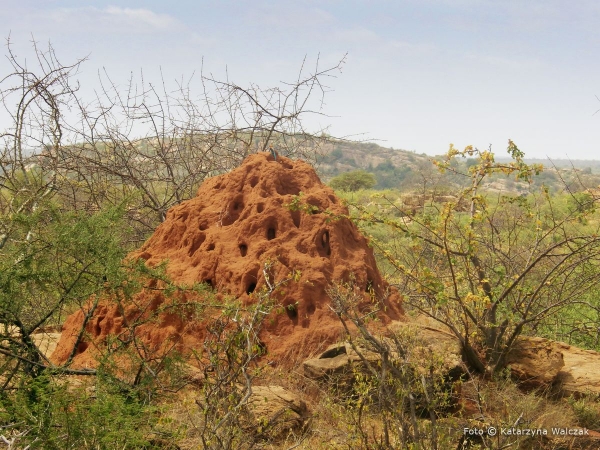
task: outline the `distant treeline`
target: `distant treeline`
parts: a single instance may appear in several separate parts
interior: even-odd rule
[[[420,187],[425,180],[431,181],[436,179],[440,188],[444,186],[451,189],[458,188],[465,180],[452,175],[451,170],[441,177],[431,161],[441,159],[441,156],[429,156],[409,151],[382,147],[374,143],[367,143],[332,140],[322,147],[322,155],[318,159],[317,168],[324,181],[328,182],[338,176],[355,171],[365,171],[373,175],[377,181],[373,189],[390,189],[413,190]],[[577,160],[532,158],[525,160],[527,164],[542,164],[545,169],[534,181],[531,187],[521,183],[516,183],[513,177],[495,175],[489,179],[495,182],[491,189],[521,192],[543,184],[554,192],[567,188],[571,191],[576,192],[600,186],[600,161],[592,160]],[[474,158],[456,159],[453,164],[455,169],[460,169],[460,166],[468,167],[476,162]],[[510,160],[503,156],[496,155],[496,162],[509,162]]]
[[[538,158],[526,158],[525,160],[527,164],[542,164],[546,167],[555,167],[561,169],[570,169],[574,168],[582,171],[589,170],[595,174],[600,173],[600,160],[582,160],[576,159],[572,160],[566,159]],[[510,159],[502,157],[503,158],[495,158],[499,161],[507,161]]]

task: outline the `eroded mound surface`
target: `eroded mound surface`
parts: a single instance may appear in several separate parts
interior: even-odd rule
[[[268,322],[261,335],[271,357],[293,355],[301,358],[335,341],[339,336],[339,322],[330,308],[326,288],[332,280],[349,280],[351,276],[365,294],[365,303],[369,298],[369,290],[382,297],[389,289],[377,269],[373,253],[353,223],[346,218],[332,219],[332,215],[344,215],[348,212],[329,187],[321,183],[313,168],[305,162],[279,157],[276,161],[265,152],[248,157],[240,167],[229,173],[206,180],[199,189],[196,197],[170,209],[165,220],[141,249],[130,256],[144,258],[151,266],[168,259],[167,272],[175,281],[184,283],[205,282],[219,292],[234,295],[248,304],[265,285],[263,267],[271,264],[270,281],[276,282],[288,277],[292,271],[300,271],[299,280],[285,285],[285,294],[278,299],[287,308]],[[85,356],[91,341],[96,345],[108,335],[120,333],[123,321],[120,315],[130,314],[114,306],[106,305],[97,310],[86,328],[86,342],[78,350],[73,364],[91,364]],[[202,330],[177,317],[144,326],[144,339],[151,345],[159,345],[168,336],[178,338],[183,346],[194,345],[202,340]],[[63,337],[53,357],[56,362],[66,361],[83,321],[84,313],[79,311],[68,319],[64,327]],[[397,295],[390,292],[383,320],[398,319],[402,313]],[[303,204],[311,205],[311,211],[290,209],[289,205],[300,192]]]

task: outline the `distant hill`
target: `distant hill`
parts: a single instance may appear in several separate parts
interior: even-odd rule
[[[418,154],[411,151],[383,147],[374,143],[339,141],[330,141],[321,148],[323,155],[318,159],[317,168],[318,172],[326,181],[342,173],[362,169],[374,174],[378,181],[376,189],[397,188],[404,182],[409,180],[419,171],[428,169],[432,166],[430,161],[432,157],[422,154]]]
[[[429,161],[430,157],[424,154],[417,154],[411,151],[383,147],[373,143],[342,141],[331,141],[323,146],[324,155],[319,162],[321,170],[328,172],[340,172],[346,169],[353,170],[358,168],[365,169],[383,164],[391,163],[397,167],[408,166],[414,166],[420,162]]]
[[[600,160],[580,160],[576,159],[572,160],[566,159],[533,158],[532,158],[525,158],[525,161],[529,164],[541,164],[548,168],[555,167],[561,169],[570,169],[575,168],[584,171],[588,170],[595,174],[600,174]],[[496,157],[496,160],[501,161],[509,161],[509,157]]]
[[[439,187],[444,185],[452,189],[457,187],[462,180],[449,174],[440,177],[431,161],[441,157],[415,153],[407,150],[388,148],[372,143],[330,140],[321,147],[322,156],[317,159],[317,170],[325,182],[342,173],[362,169],[375,175],[377,182],[375,189],[390,189],[412,190],[422,185],[424,180],[428,179]],[[542,164],[546,169],[536,180],[533,187],[539,186],[543,183],[553,191],[564,190],[565,183],[572,192],[598,187],[600,183],[600,161],[592,160],[578,160],[526,158],[528,164]],[[532,188],[524,183],[515,183],[512,177],[496,176],[489,188],[500,191],[512,191],[520,193]],[[463,170],[473,163],[473,159],[469,158],[458,164],[464,164]],[[496,161],[511,161],[508,157],[496,154]]]

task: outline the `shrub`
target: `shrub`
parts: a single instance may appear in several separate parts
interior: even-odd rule
[[[376,185],[376,180],[374,175],[363,170],[355,170],[357,171],[348,172],[340,175],[334,178],[330,181],[330,186],[337,190],[348,191],[353,192],[362,189],[369,189]]]

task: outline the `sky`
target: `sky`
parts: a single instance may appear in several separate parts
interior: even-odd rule
[[[326,81],[330,91],[326,95],[321,116],[310,118],[309,128],[326,127],[332,136],[374,141],[380,145],[434,155],[446,152],[450,143],[460,148],[470,144],[482,148],[488,147],[503,156],[510,138],[530,157],[561,159],[600,159],[600,87],[600,2],[589,0],[368,0],[343,0],[161,1],[0,0],[0,28],[3,32],[5,54],[8,36],[18,56],[28,57],[32,38],[43,45],[51,42],[63,64],[87,57],[78,75],[83,94],[98,89],[98,70],[104,70],[118,83],[125,83],[132,72],[153,81],[188,79],[202,70],[244,86],[254,83],[265,88],[295,79],[305,58],[307,67],[331,67],[347,55],[341,72]],[[6,58],[0,61],[0,79],[11,71]]]

